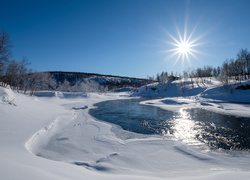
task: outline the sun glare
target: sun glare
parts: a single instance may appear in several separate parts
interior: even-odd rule
[[[201,52],[197,50],[194,49],[194,48],[203,44],[204,43],[199,42],[199,41],[205,34],[205,33],[195,38],[193,38],[194,33],[197,26],[197,24],[194,28],[191,33],[187,36],[187,24],[186,22],[183,37],[177,27],[176,26],[176,30],[178,34],[178,38],[176,38],[168,32],[167,33],[172,40],[173,41],[167,41],[166,43],[171,45],[174,48],[166,50],[165,52],[172,52],[172,53],[169,58],[171,58],[175,56],[177,56],[174,65],[181,59],[182,59],[182,65],[184,65],[184,62],[187,61],[190,66],[192,65],[190,59],[191,58],[195,58],[193,59],[199,60],[195,54],[201,54]]]
[[[178,52],[182,54],[185,54],[190,52],[190,44],[186,42],[183,42],[179,44],[178,47]]]
[[[168,53],[171,52],[171,53],[168,58],[169,59],[173,59],[171,58],[176,57],[176,59],[174,63],[174,67],[178,61],[181,60],[182,66],[183,69],[185,64],[186,66],[186,62],[192,67],[191,60],[195,59],[195,60],[199,61],[198,57],[195,55],[200,54],[205,54],[197,50],[199,46],[203,45],[204,43],[199,41],[209,32],[205,32],[199,35],[198,36],[195,32],[201,19],[202,18],[199,18],[197,23],[193,28],[188,30],[189,12],[189,7],[190,3],[188,0],[186,3],[184,21],[184,31],[182,32],[181,33],[179,29],[175,22],[174,23],[177,34],[177,36],[176,37],[171,34],[165,29],[164,30],[168,35],[170,37],[170,41],[163,41],[173,47],[168,47],[168,49],[163,51]]]

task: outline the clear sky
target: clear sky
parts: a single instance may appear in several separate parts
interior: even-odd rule
[[[195,68],[210,65],[216,67],[228,58],[235,58],[240,48],[250,48],[250,0],[192,0],[188,1],[182,0],[29,0],[0,0],[0,28],[9,33],[13,46],[13,58],[19,60],[25,55],[32,63],[31,68],[40,71],[65,71],[84,72],[117,75],[145,78],[162,71],[179,72],[191,67]],[[193,52],[197,59],[189,54],[190,64],[185,58],[183,63],[181,58],[176,62],[178,54],[171,57],[172,52],[165,51],[175,48],[170,44],[173,40],[169,33],[179,41],[177,30],[178,28],[182,37],[184,33],[185,22],[187,22],[187,37],[195,29],[190,41],[199,38],[196,43],[201,44],[192,48],[202,53]]]

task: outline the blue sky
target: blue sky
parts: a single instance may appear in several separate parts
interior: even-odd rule
[[[71,0],[35,0],[5,1],[1,0],[0,27],[10,34],[13,46],[13,58],[19,60],[25,55],[32,63],[31,68],[40,71],[64,71],[85,72],[118,75],[144,78],[162,71],[181,73],[184,69],[202,67],[206,65],[219,66],[226,58],[235,58],[240,48],[250,48],[250,25],[249,21],[250,15],[250,0],[193,0],[189,1],[181,0]],[[197,26],[191,39],[203,36],[196,42],[203,43],[193,48],[203,53],[195,53],[198,59],[189,56],[191,65],[186,60],[175,63],[177,55],[170,58],[172,52],[163,52],[170,49],[174,49],[172,45],[166,42],[173,41],[167,33],[178,39],[177,28],[183,36],[186,16],[188,17],[187,26],[187,36]]]

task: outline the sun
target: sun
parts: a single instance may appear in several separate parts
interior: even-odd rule
[[[177,51],[181,54],[185,54],[190,53],[190,44],[187,42],[181,42],[183,43],[179,43],[177,48],[179,49]]]
[[[203,54],[200,52],[194,48],[204,44],[198,41],[205,35],[203,34],[195,38],[193,38],[194,33],[197,26],[195,26],[191,33],[187,36],[187,26],[185,26],[184,32],[182,36],[180,32],[177,27],[176,29],[178,36],[178,38],[176,38],[168,32],[167,33],[172,40],[173,41],[167,41],[167,44],[169,44],[174,48],[170,49],[164,51],[167,52],[173,52],[170,56],[169,58],[172,58],[173,56],[177,56],[174,65],[181,59],[182,59],[182,65],[186,61],[192,66],[190,59],[191,57],[197,59],[195,60],[199,60],[196,55],[197,54]]]

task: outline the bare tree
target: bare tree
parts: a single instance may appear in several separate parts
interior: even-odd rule
[[[212,73],[215,78],[219,77],[218,76],[218,73],[217,68],[213,68],[213,72]]]
[[[18,87],[19,85],[18,89],[21,90],[25,91],[23,92],[25,93],[27,89],[27,84],[28,86],[27,82],[28,78],[28,74],[32,72],[32,70],[30,70],[26,67],[31,64],[28,60],[28,58],[24,56],[19,63],[18,82]]]
[[[250,52],[248,52],[246,58],[246,65],[248,78],[249,80],[250,74]]]
[[[42,74],[43,73],[35,72],[30,75],[29,76],[30,92],[30,96],[31,96],[33,95],[35,91],[39,90],[41,88],[41,84]]]
[[[9,35],[4,30],[3,29],[1,33],[0,31],[0,81],[4,80],[1,77],[5,74],[5,70],[11,54],[11,49],[12,47]]]
[[[6,69],[5,78],[5,82],[11,86],[12,86],[13,89],[16,89],[18,84],[18,81],[19,77],[18,79],[20,68],[19,63],[15,60],[10,60],[8,64]]]
[[[19,64],[20,64],[20,74],[26,74],[28,70],[27,67],[27,66],[31,64],[28,60],[29,59],[25,56],[23,56]]]
[[[241,75],[245,76],[245,80],[246,78],[247,73],[249,78],[249,69],[250,71],[249,67],[248,69],[250,61],[249,57],[248,53],[249,54],[248,50],[246,49],[240,49],[237,55],[237,60],[241,62],[242,65],[244,61],[244,66],[243,70],[244,69]]]
[[[244,60],[240,59],[238,59],[237,61],[236,59],[235,66],[236,74],[238,75],[238,79],[237,79],[241,84],[242,79],[243,81],[244,75],[245,64]]]
[[[195,71],[190,68],[189,68],[187,72],[188,72],[188,75],[191,81],[192,88],[194,88],[194,80],[193,80],[195,77]]]

